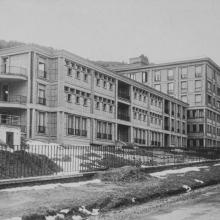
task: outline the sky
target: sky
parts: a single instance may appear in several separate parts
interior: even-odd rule
[[[151,62],[157,63],[162,62],[207,56],[211,58],[218,64],[220,64],[220,49],[219,45],[220,39],[220,0],[0,0],[0,39],[9,40],[15,40],[30,43],[35,43],[60,49],[65,49],[82,57],[94,60],[121,61],[128,62],[129,57],[135,57],[143,54],[147,56]]]

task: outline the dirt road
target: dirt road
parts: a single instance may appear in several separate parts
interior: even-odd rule
[[[209,187],[202,189],[196,191],[179,196],[175,196],[167,199],[157,200],[151,202],[136,206],[131,207],[121,210],[114,211],[101,216],[95,218],[96,220],[108,220],[112,219],[117,220],[132,220],[136,219],[141,220],[187,220],[218,220],[220,217],[220,185]],[[93,220],[94,218],[90,218]]]

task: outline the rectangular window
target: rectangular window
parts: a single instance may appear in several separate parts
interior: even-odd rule
[[[208,80],[207,85],[208,90],[210,90],[211,92],[212,88],[211,81],[210,83]]]
[[[168,69],[167,74],[167,79],[169,80],[173,80],[174,78],[174,73],[173,69]]]
[[[195,76],[196,78],[201,77],[202,77],[202,65],[198,65],[200,66],[196,66],[195,69]]]
[[[38,133],[45,133],[46,132],[45,123],[46,125],[45,120],[45,113],[43,112],[39,112],[38,123]]]
[[[98,77],[96,80],[96,85],[99,86],[100,86],[100,79]]]
[[[40,79],[41,78],[45,78],[46,80],[47,77],[45,63],[41,62],[38,63],[38,70]]]
[[[78,96],[76,96],[76,104],[80,104],[80,97]]]
[[[41,84],[39,84],[38,87],[38,103],[42,105],[46,105],[46,86]]]
[[[154,81],[160,81],[161,79],[161,72],[157,70],[157,71],[154,72]]]
[[[173,93],[174,91],[174,83],[168,83],[168,93]]]
[[[88,74],[84,74],[84,81],[87,82],[88,80]]]
[[[187,89],[187,81],[183,81],[182,83],[181,81],[181,89],[182,91],[186,91]]]
[[[160,91],[161,89],[161,85],[159,84],[155,84],[154,87],[156,90]]]
[[[182,67],[181,70],[181,78],[183,79],[187,78],[188,72],[188,68],[186,67]]]
[[[142,72],[142,82],[145,83],[148,81],[148,72]]]
[[[201,88],[202,84],[201,80],[196,80],[195,83],[195,91],[201,91]]]
[[[197,105],[201,105],[201,94],[196,94],[195,97],[195,104]]]

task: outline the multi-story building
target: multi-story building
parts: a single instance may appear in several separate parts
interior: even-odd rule
[[[164,146],[186,146],[187,142],[187,129],[186,122],[187,116],[186,111],[188,104],[176,98],[161,92],[149,86],[108,70],[71,53],[63,50],[55,50],[34,46],[21,46],[17,47],[0,50],[0,114],[7,115],[16,115],[21,118],[20,123],[23,132],[27,138],[39,140],[51,141],[63,144],[83,145],[92,144],[114,144],[116,140],[126,142],[135,143],[139,145]],[[175,112],[171,109],[176,108]]]
[[[209,58],[204,58],[157,64],[149,64],[145,56],[140,56],[139,59],[132,59],[130,64],[111,67],[108,68],[120,74],[128,77],[150,86],[169,95],[188,103],[189,107],[187,112],[188,116],[187,126],[188,138],[188,146],[203,146],[207,147],[216,146],[220,146],[220,67]],[[176,111],[176,107],[172,106],[172,111]]]

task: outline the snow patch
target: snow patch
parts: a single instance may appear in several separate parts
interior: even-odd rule
[[[178,169],[170,170],[166,170],[158,172],[151,173],[150,175],[154,177],[161,178],[165,178],[167,175],[172,174],[180,174],[189,172],[194,171],[200,171],[200,169],[204,169],[209,167],[207,166],[203,166],[201,167],[189,167]]]
[[[197,179],[194,179],[196,183],[197,182],[203,184],[205,182]]]
[[[220,166],[220,163],[216,163],[218,164],[214,164],[213,166]]]
[[[0,190],[0,191],[9,192],[27,191],[34,190],[45,190],[54,189],[60,187],[69,188],[73,187],[77,187],[89,184],[96,184],[101,182],[101,180],[99,179],[93,179],[95,180],[85,181],[70,183],[65,183],[47,184],[43,185],[29,186],[19,187],[4,189]]]

